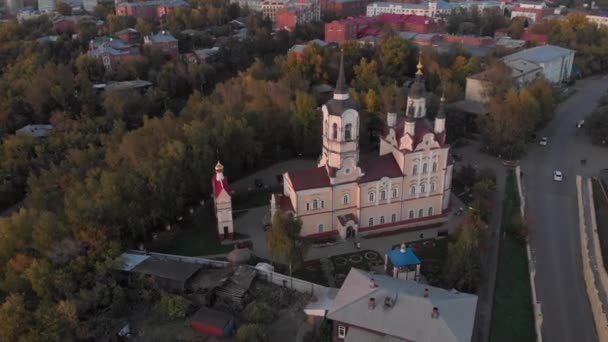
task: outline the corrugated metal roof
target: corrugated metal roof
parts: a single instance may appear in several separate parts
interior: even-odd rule
[[[114,268],[123,271],[127,271],[127,272],[131,271],[138,265],[150,257],[150,256],[142,254],[123,253],[114,261]]]
[[[552,45],[544,45],[520,51],[510,55],[504,57],[503,59],[506,61],[510,61],[518,59],[521,59],[533,62],[547,62],[564,56],[575,52],[576,51]]]

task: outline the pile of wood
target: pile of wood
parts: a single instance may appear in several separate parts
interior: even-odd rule
[[[214,296],[225,304],[233,306],[237,308],[243,308],[246,303],[250,293],[250,288],[256,276],[256,271],[248,266],[240,265],[231,276],[224,278],[220,281],[220,285],[215,288],[213,292]]]

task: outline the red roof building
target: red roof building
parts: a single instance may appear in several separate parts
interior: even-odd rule
[[[386,25],[390,26],[396,31],[406,31],[420,33],[431,33],[441,31],[441,26],[434,19],[422,16],[412,15],[386,14],[370,17],[357,17],[349,18],[339,21],[334,21],[325,24],[325,41],[330,42],[342,42],[348,40],[354,40],[368,36],[377,36],[381,34]]]
[[[172,35],[166,31],[161,31],[159,33],[144,37],[144,44],[150,46],[163,52],[164,54],[172,59],[177,59],[179,55],[178,44],[178,40]]]
[[[140,56],[139,47],[126,44],[122,40],[109,37],[100,37],[90,41],[89,46],[88,55],[101,61],[106,70],[114,70],[117,65],[123,62]]]
[[[186,2],[182,0],[151,0],[153,1],[133,2],[123,2],[118,4],[115,10],[117,16],[127,16],[140,17],[151,20],[157,21],[161,20],[176,7],[189,7],[190,5]]]
[[[547,45],[548,43],[548,36],[545,34],[534,33],[527,31],[522,34],[522,35],[520,39],[525,41],[528,42],[532,42],[538,45]]]
[[[320,3],[321,11],[324,13],[328,12],[332,12],[339,16],[343,17],[348,16],[357,16],[365,14],[367,5],[375,1],[372,0],[321,0]]]

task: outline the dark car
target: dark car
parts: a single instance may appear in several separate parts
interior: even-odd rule
[[[254,181],[254,185],[258,188],[263,188],[264,186],[264,184],[262,180],[260,179],[255,179]]]

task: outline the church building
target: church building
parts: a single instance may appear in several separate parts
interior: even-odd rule
[[[443,96],[433,123],[426,118],[425,86],[423,80],[422,64],[418,62],[416,76],[408,95],[405,115],[398,115],[395,105],[387,114],[385,130],[380,139],[379,156],[370,159],[360,160],[359,141],[360,125],[359,104],[350,97],[345,82],[342,57],[341,55],[339,75],[333,97],[322,108],[322,150],[317,167],[305,170],[289,171],[283,174],[284,186],[283,193],[274,193],[271,198],[271,215],[280,210],[291,212],[303,221],[302,235],[312,237],[338,234],[343,238],[355,237],[361,233],[381,232],[432,225],[447,220],[450,201],[451,178],[453,165],[449,156],[449,147],[446,143],[444,101]],[[421,232],[429,237],[447,233],[434,227]]]

